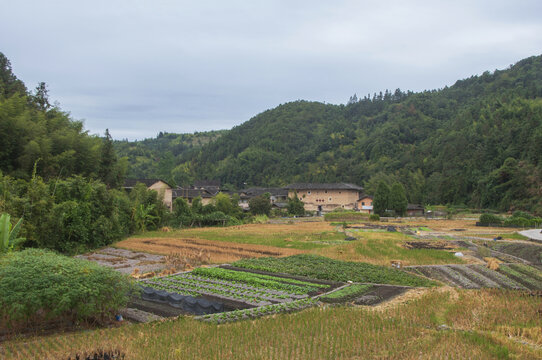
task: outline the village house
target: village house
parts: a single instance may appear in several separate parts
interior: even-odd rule
[[[218,193],[211,192],[205,189],[200,189],[184,188],[178,187],[180,188],[173,189],[173,199],[180,197],[186,200],[188,204],[192,205],[194,198],[200,197],[202,205],[207,205],[212,202],[212,198]]]
[[[297,197],[305,204],[305,210],[310,211],[315,211],[321,213],[332,211],[337,208],[341,208],[354,211],[357,207],[357,202],[360,198],[364,188],[353,184],[345,183],[296,183],[287,186],[288,196],[293,198],[297,193]]]
[[[157,191],[163,202],[168,208],[171,212],[174,197],[173,196],[173,187],[169,184],[163,180],[159,179],[126,179],[123,188],[128,191],[134,188],[137,183],[141,183],[145,185],[149,190],[153,190]]]
[[[205,190],[210,193],[217,195],[220,190],[221,183],[220,180],[195,180],[191,188],[194,189],[201,190]]]
[[[406,215],[410,217],[423,216],[424,216],[425,212],[424,210],[424,206],[417,204],[408,204],[407,207]]]
[[[363,195],[358,199],[357,204],[357,208],[360,212],[365,213],[372,214],[373,212],[373,196],[365,195]]]
[[[202,205],[207,205],[211,203],[213,197],[217,195],[220,191],[220,186],[221,184],[219,180],[196,180],[192,186],[185,188],[180,187],[173,190],[173,199],[180,197],[185,199],[189,203],[187,204],[192,204],[195,198],[200,197],[202,201]]]

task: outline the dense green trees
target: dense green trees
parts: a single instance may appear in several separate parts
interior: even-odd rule
[[[391,188],[389,195],[389,205],[390,209],[394,211],[396,215],[403,216],[405,215],[407,209],[408,203],[405,191],[403,185],[399,183],[394,183]]]
[[[542,213],[541,193],[542,175],[542,56],[526,58],[507,69],[472,77],[440,90],[417,93],[398,91],[352,98],[348,105],[333,105],[302,101],[287,103],[262,113],[227,132],[200,148],[178,154],[174,173],[185,181],[196,178],[213,178],[240,188],[245,185],[282,186],[292,182],[350,182],[362,185],[373,195],[380,180],[390,184],[398,182],[404,185],[408,202],[428,204],[462,204],[474,207],[489,207],[505,211],[520,208]],[[505,173],[512,167],[511,180],[506,180]],[[163,143],[168,138],[164,136],[154,141]],[[504,165],[508,158],[517,162]]]
[[[386,210],[391,210],[390,195],[390,189],[385,182],[380,182],[374,195],[373,202],[373,212],[381,216],[384,215]]]
[[[0,175],[0,213],[5,212],[18,219],[24,217],[24,225],[21,233],[26,239],[23,246],[29,246],[54,249],[66,253],[74,253],[109,244],[136,231],[157,229],[167,221],[167,210],[156,192],[150,191],[142,184],[134,188],[130,194],[121,190],[109,189],[101,182],[79,176],[47,182],[37,175],[28,181]]]
[[[302,201],[298,198],[297,193],[295,193],[294,196],[289,198],[288,201],[287,210],[289,215],[298,216],[303,216],[305,213],[304,205]]]
[[[373,211],[380,216],[386,215],[388,211],[399,216],[404,216],[406,212],[408,203],[404,186],[396,181],[390,188],[383,180],[378,185],[373,200]]]
[[[106,245],[137,230],[156,229],[168,220],[167,212],[156,192],[147,190],[145,186],[136,187],[130,194],[120,190],[127,161],[118,160],[108,130],[104,139],[88,135],[81,122],[72,120],[69,115],[50,103],[46,83],[40,83],[34,93],[28,93],[23,83],[12,73],[10,64],[6,57],[0,53],[0,213],[8,213],[17,220],[24,218],[21,234],[25,237],[24,246],[41,247],[71,253]]]
[[[185,162],[184,158],[189,157],[200,149],[206,144],[219,138],[226,131],[211,131],[207,132],[197,132],[193,134],[176,134],[160,132],[156,138],[132,142],[126,141],[114,141],[114,145],[116,152],[121,159],[126,158],[130,165],[126,173],[127,178],[161,178],[172,184],[183,186],[187,186],[193,183],[197,178],[189,163]]]

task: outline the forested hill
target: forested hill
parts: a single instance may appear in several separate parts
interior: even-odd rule
[[[126,141],[115,141],[114,146],[117,153],[120,157],[124,157],[129,161],[130,165],[126,176],[133,179],[144,178],[161,178],[173,183],[190,183],[193,179],[186,170],[186,165],[181,163],[181,156],[189,156],[208,143],[217,139],[227,130],[217,130],[219,131],[198,132],[191,134],[177,134],[160,132],[157,137],[134,142]]]
[[[347,105],[333,105],[302,101],[284,104],[256,116],[193,153],[187,154],[183,159],[183,179],[194,178],[220,179],[223,183],[277,186],[293,182],[351,182],[365,186],[370,194],[379,180],[404,183],[410,201],[418,203],[450,203],[505,210],[520,208],[542,211],[542,56],[526,58],[507,69],[472,77],[440,90],[419,93],[387,92],[358,100],[354,96]]]

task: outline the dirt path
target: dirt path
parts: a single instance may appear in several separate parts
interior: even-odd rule
[[[542,241],[542,234],[541,229],[529,229],[531,230],[527,230],[519,231],[520,234],[534,240],[541,241]]]

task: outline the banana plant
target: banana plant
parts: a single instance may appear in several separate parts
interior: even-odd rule
[[[17,237],[21,227],[22,221],[22,217],[13,227],[11,223],[9,214],[2,214],[0,217],[0,253],[10,252],[12,249],[26,239]]]

